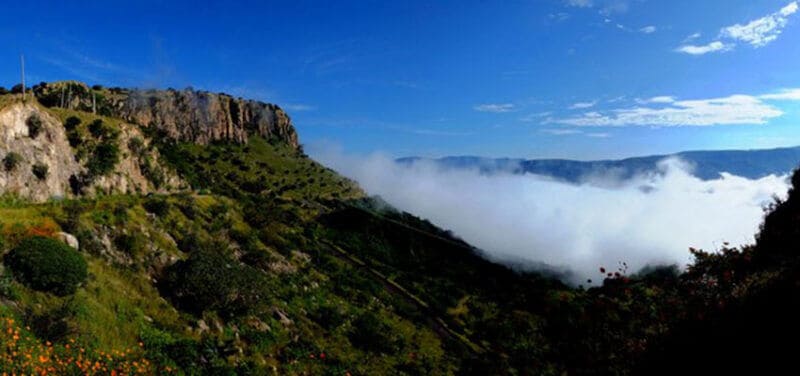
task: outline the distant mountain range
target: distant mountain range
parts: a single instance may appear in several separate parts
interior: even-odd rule
[[[489,158],[470,156],[452,156],[435,159],[415,157],[400,158],[395,161],[401,164],[408,165],[424,161],[433,163],[445,169],[478,169],[482,173],[489,174],[503,172],[511,172],[517,174],[537,174],[571,182],[579,182],[588,176],[608,174],[623,179],[645,173],[658,172],[658,162],[671,157],[677,157],[693,166],[693,175],[704,180],[711,180],[719,177],[722,172],[753,179],[761,178],[773,174],[779,175],[789,173],[800,165],[800,146],[795,147],[757,150],[690,151],[666,155],[658,155],[612,160],[582,161],[562,159],[539,159]]]

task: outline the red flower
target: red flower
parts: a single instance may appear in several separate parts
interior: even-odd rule
[[[326,358],[326,354],[323,352],[319,354],[319,358],[321,359],[325,359]]]

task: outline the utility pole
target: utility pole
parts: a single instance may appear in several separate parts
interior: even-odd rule
[[[24,59],[24,55],[20,54],[21,66],[21,75],[22,93],[22,97],[23,103],[25,100],[25,76]]]
[[[96,114],[96,94],[93,89],[92,92],[92,110],[93,114]]]

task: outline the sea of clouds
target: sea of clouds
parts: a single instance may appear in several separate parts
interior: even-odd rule
[[[356,156],[344,154],[334,148],[318,147],[310,151],[314,158],[359,183],[368,193],[380,196],[395,207],[427,219],[481,249],[493,260],[516,264],[520,261],[541,262],[568,273],[568,283],[580,284],[591,278],[598,282],[600,266],[613,271],[623,262],[628,265],[628,274],[649,264],[677,264],[683,267],[693,260],[688,247],[717,251],[726,241],[732,246],[751,244],[763,218],[763,208],[777,197],[785,197],[789,187],[786,176],[770,176],[755,180],[726,174],[715,180],[703,181],[691,175],[691,168],[675,158],[660,162],[658,172],[624,180],[593,173],[580,184],[569,184],[534,174],[516,175],[510,173],[482,174],[476,170],[442,169],[427,161],[401,166],[385,155]]]

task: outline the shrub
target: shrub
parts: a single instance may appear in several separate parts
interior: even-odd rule
[[[168,268],[161,290],[171,296],[178,307],[187,311],[198,314],[208,310],[218,311],[223,314],[230,316],[251,312],[260,302],[265,302],[268,295],[264,276],[255,269],[238,263],[217,252],[206,250],[197,250],[186,260],[178,262]]]
[[[12,171],[16,169],[23,160],[22,156],[20,154],[13,152],[9,152],[3,159],[3,164],[6,171]]]
[[[145,210],[158,216],[161,217],[165,216],[169,212],[170,204],[165,197],[154,196],[147,199],[143,204]]]
[[[110,142],[104,142],[95,147],[90,160],[88,161],[87,166],[88,171],[91,176],[102,176],[112,172],[119,160],[119,149],[116,143]]]
[[[380,317],[374,313],[367,311],[355,319],[352,324],[352,328],[348,336],[352,344],[359,348],[371,351],[388,353],[392,351],[396,344],[395,339],[390,336],[392,329],[389,325],[382,321]]]
[[[90,123],[88,128],[93,137],[100,139],[104,139],[108,140],[115,139],[119,136],[120,131],[114,127],[104,123],[102,119],[97,119]]]
[[[75,116],[70,116],[65,120],[64,125],[64,126],[67,131],[71,131],[77,128],[81,123],[81,119]]]
[[[79,285],[87,278],[87,265],[82,255],[64,243],[51,238],[37,236],[23,239],[18,245],[4,257],[4,262],[13,272],[15,278],[32,289],[49,292],[59,296],[65,296],[74,293]]]
[[[48,166],[42,163],[37,163],[32,166],[32,173],[40,180],[44,180],[48,177],[49,170]]]
[[[135,155],[140,155],[144,149],[144,142],[142,138],[138,137],[132,137],[128,142],[128,149]]]
[[[37,114],[33,114],[27,118],[26,123],[28,130],[30,138],[36,138],[40,132],[42,128],[42,122]]]
[[[165,175],[162,169],[153,163],[149,156],[145,156],[142,158],[140,158],[139,166],[142,173],[153,185],[156,189],[160,188],[164,184],[165,180]]]

